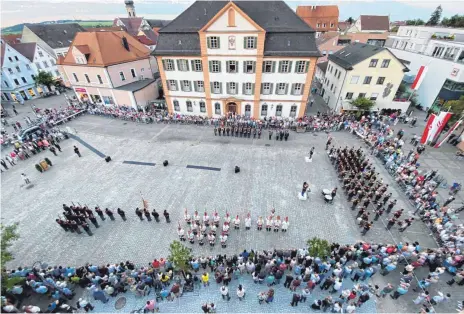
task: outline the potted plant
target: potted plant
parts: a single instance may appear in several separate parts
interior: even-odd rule
[[[35,167],[38,171],[42,173],[43,171],[42,167],[38,164],[36,164]]]
[[[436,39],[437,37],[436,33],[435,35],[434,33],[431,37],[432,39]]]
[[[48,165],[52,166],[52,162],[47,158],[43,159],[46,161]]]

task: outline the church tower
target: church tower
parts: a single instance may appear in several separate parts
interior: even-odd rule
[[[134,1],[130,0],[125,0],[125,6],[128,13],[129,18],[136,17],[135,9],[134,5]]]

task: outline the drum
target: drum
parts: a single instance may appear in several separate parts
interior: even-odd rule
[[[329,202],[333,200],[331,196],[329,195],[325,195],[324,197],[327,202]]]
[[[48,170],[49,166],[45,160],[42,160],[40,163],[40,165],[43,169],[44,171]]]
[[[327,189],[323,189],[322,191],[324,195],[325,194],[326,195],[331,194],[331,191]]]

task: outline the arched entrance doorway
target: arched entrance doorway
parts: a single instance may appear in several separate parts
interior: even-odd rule
[[[235,102],[229,102],[227,105],[227,112],[234,113],[238,112],[237,111],[237,106]]]

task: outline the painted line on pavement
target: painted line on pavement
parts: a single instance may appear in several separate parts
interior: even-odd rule
[[[129,161],[123,161],[124,164],[142,165],[145,166],[154,166],[157,164],[153,163],[147,162]]]

